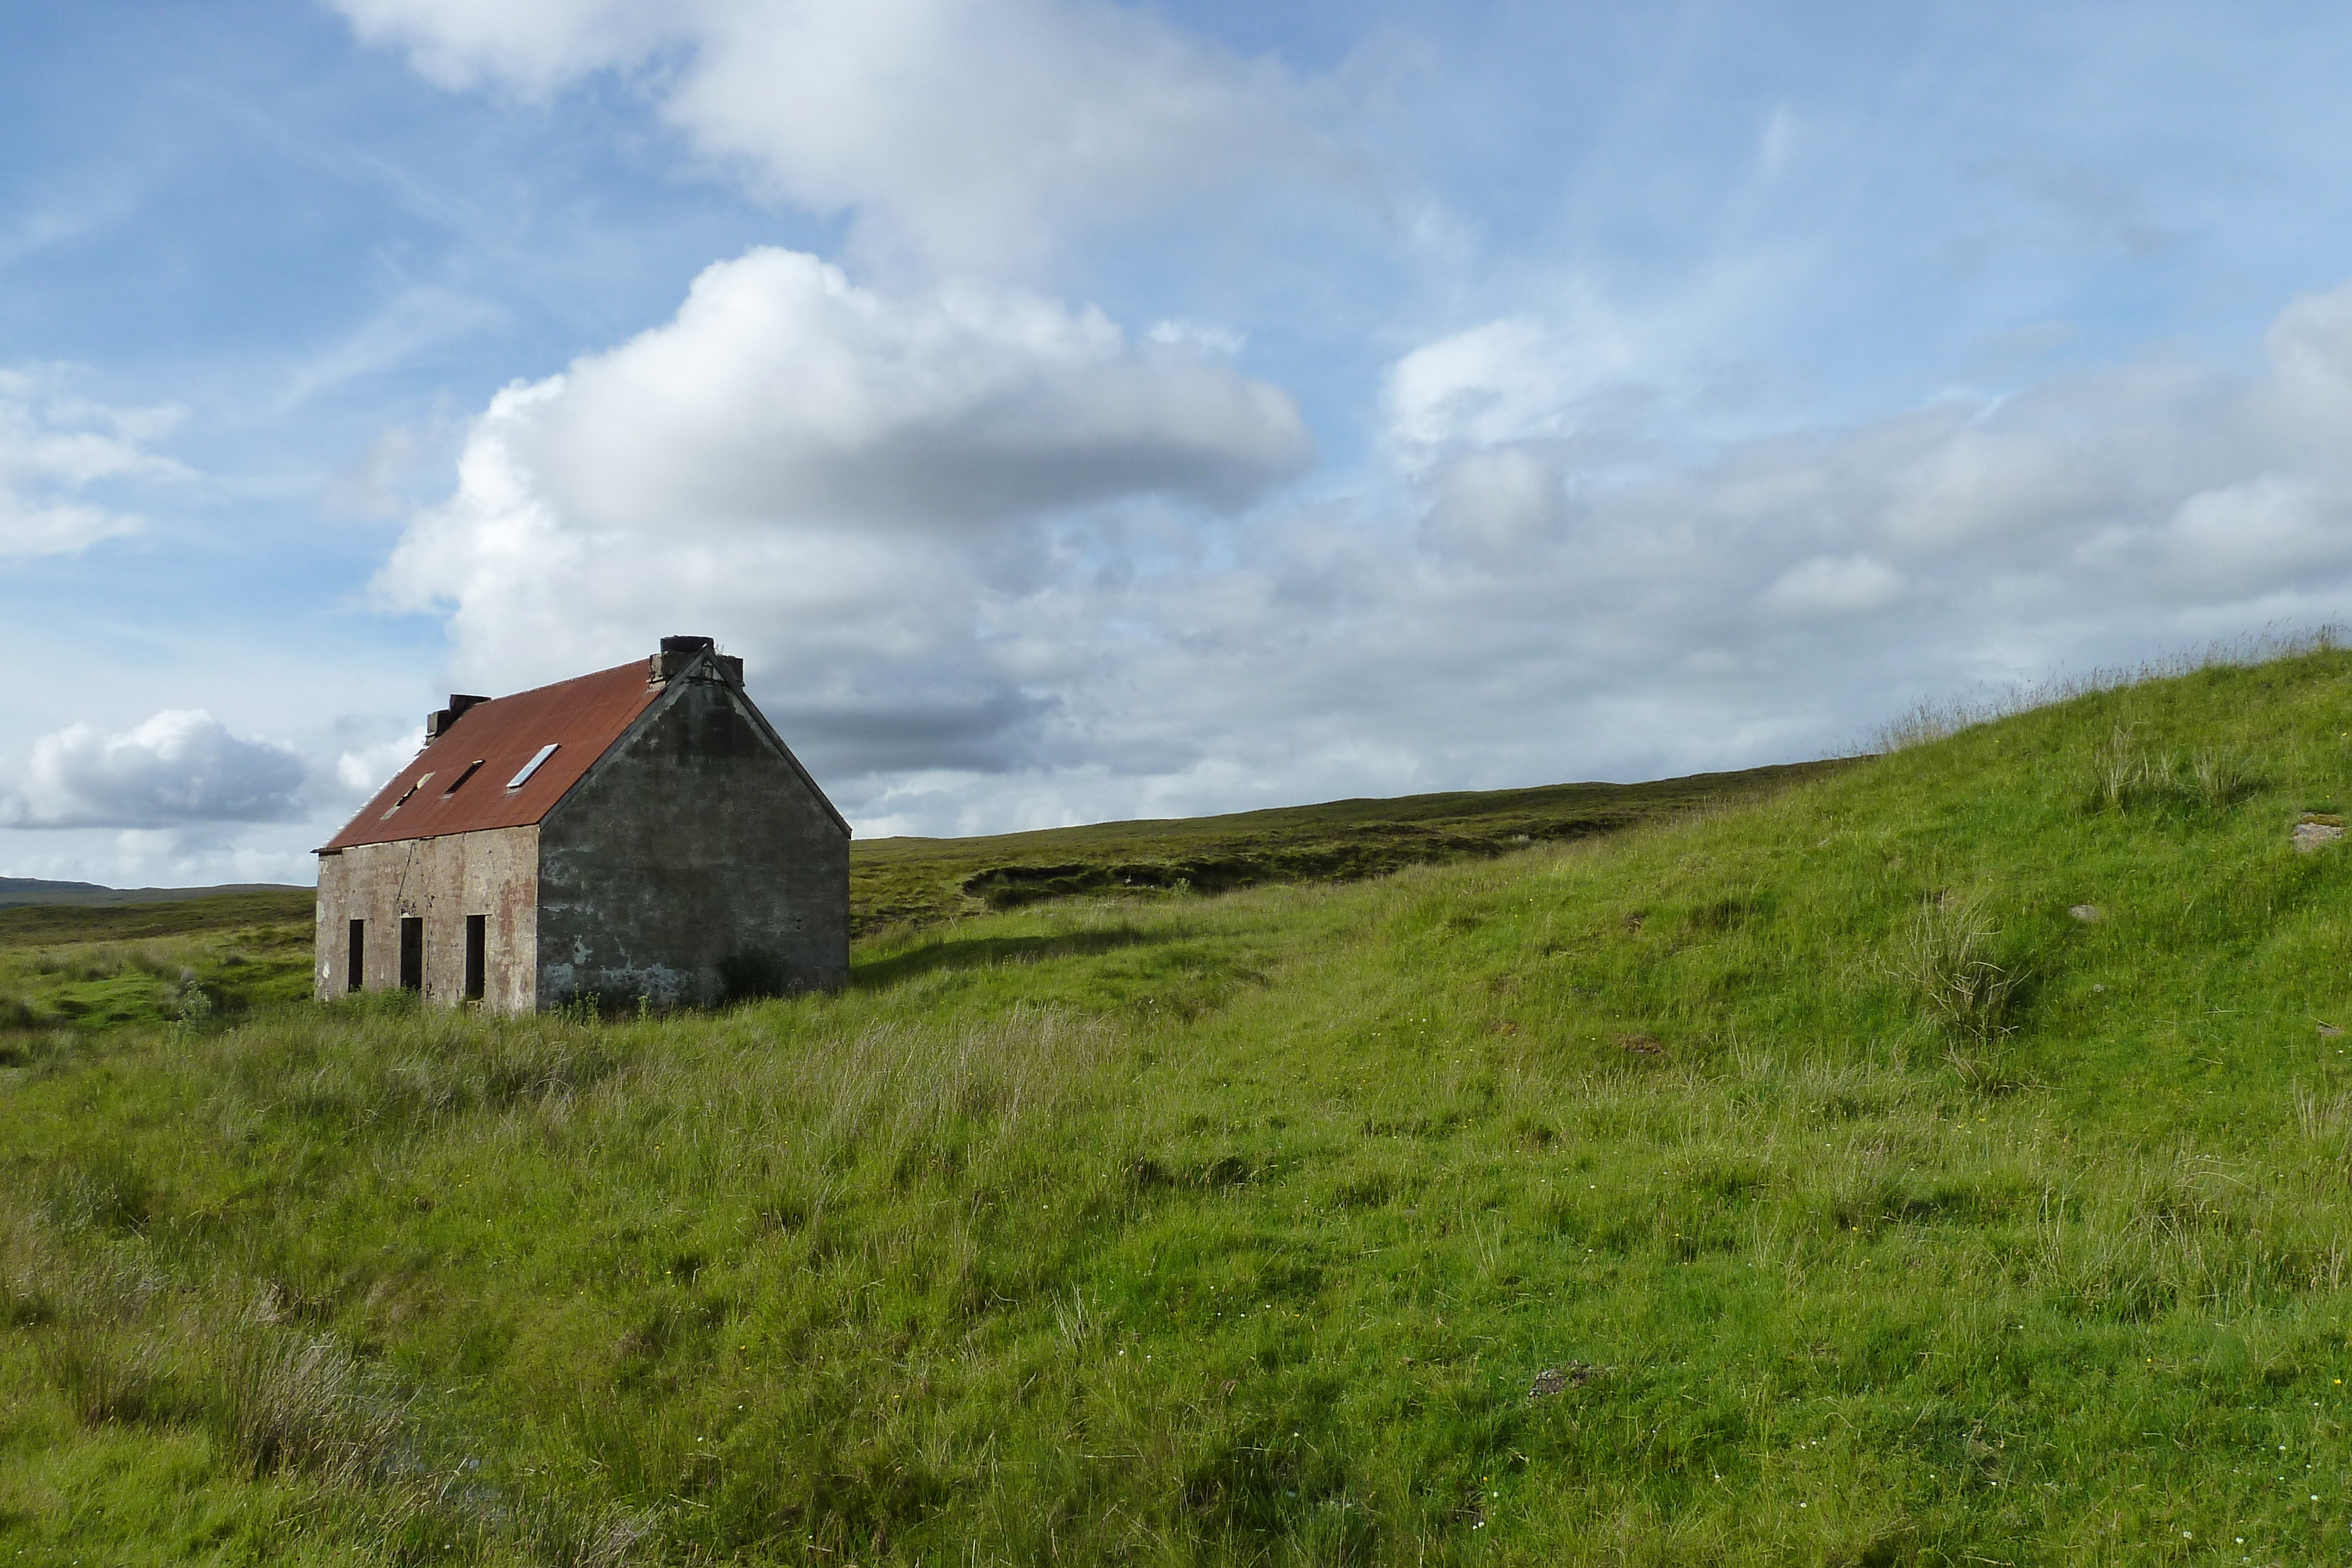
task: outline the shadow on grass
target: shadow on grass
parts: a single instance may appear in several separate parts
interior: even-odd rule
[[[939,970],[981,968],[1006,963],[1028,963],[1053,958],[1091,956],[1142,945],[1160,944],[1181,939],[1186,933],[1175,930],[1146,931],[1129,927],[1036,936],[961,938],[925,942],[887,956],[852,963],[852,985],[859,988],[881,988]]]

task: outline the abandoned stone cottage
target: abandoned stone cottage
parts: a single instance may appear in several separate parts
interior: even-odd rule
[[[434,1001],[518,1012],[591,998],[612,1004],[706,1005],[744,996],[843,984],[848,970],[848,825],[744,692],[740,660],[719,653],[709,637],[667,637],[652,658],[494,700],[458,695],[427,720],[425,747],[320,853],[315,987],[320,997],[405,987]]]

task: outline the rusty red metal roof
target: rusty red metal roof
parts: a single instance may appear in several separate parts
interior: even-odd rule
[[[648,682],[646,661],[638,662],[468,706],[416,756],[324,847],[323,851],[538,823],[621,737],[665,688]],[[555,748],[517,785],[509,786],[543,748]]]

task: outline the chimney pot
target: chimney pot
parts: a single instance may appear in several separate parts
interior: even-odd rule
[[[729,662],[715,653],[715,641],[711,637],[692,635],[673,635],[661,638],[659,652],[650,657],[648,664],[648,684],[659,684],[679,674],[700,654],[711,652],[723,664]]]

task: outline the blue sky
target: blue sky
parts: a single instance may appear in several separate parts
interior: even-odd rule
[[[373,0],[98,4],[0,12],[0,651],[22,674],[0,697],[0,873],[140,883],[308,878],[309,853],[400,758],[445,691],[502,692],[635,657],[665,632],[709,632],[746,658],[754,691],[862,831],[966,832],[1329,798],[1731,768],[1839,750],[1911,704],[2340,617],[2352,578],[2352,17],[2328,6],[1114,4],[923,0]]]

